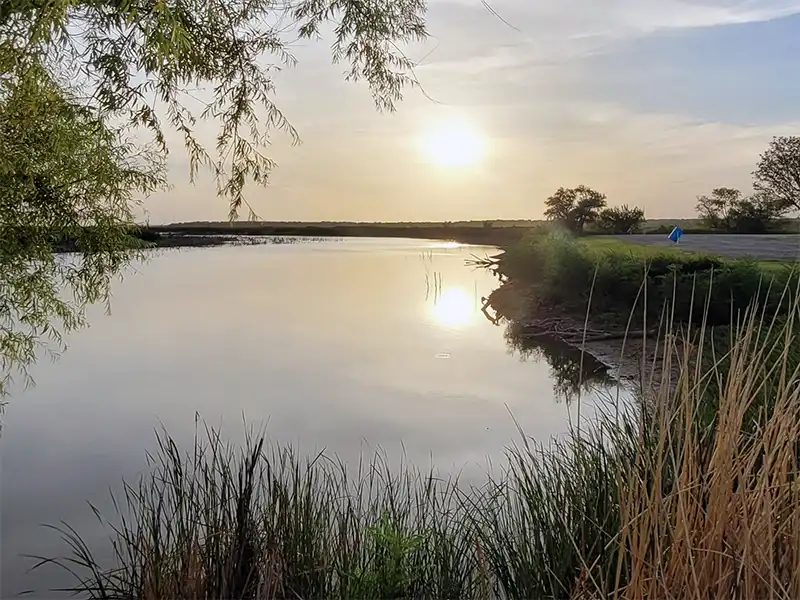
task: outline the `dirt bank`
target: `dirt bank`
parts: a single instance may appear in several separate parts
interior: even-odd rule
[[[545,309],[535,305],[525,286],[514,282],[505,282],[486,298],[484,310],[489,318],[507,324],[509,337],[514,338],[518,345],[523,346],[540,338],[554,340],[574,347],[586,353],[607,367],[613,378],[641,383],[647,388],[658,387],[666,371],[671,374],[671,385],[676,380],[680,356],[673,356],[668,369],[665,369],[663,332],[659,332],[657,325],[646,330],[633,324],[628,328],[560,313],[555,308]]]

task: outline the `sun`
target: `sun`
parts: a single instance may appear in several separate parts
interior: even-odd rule
[[[458,121],[451,121],[439,125],[428,132],[422,137],[422,149],[428,160],[437,165],[444,167],[462,167],[474,165],[482,160],[485,150],[484,138],[479,131],[466,123]]]

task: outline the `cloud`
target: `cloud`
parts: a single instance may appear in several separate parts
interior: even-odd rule
[[[522,31],[534,32],[571,33],[576,36],[601,34],[610,35],[634,32],[648,32],[660,29],[696,27],[703,27],[764,21],[800,13],[800,0],[718,0],[699,2],[695,0],[606,0],[599,2],[582,0],[488,0],[488,5],[501,17]],[[472,9],[483,7],[480,0],[438,0],[433,6],[449,5]]]
[[[609,50],[626,41],[662,31],[711,27],[767,21],[800,13],[800,0],[773,0],[765,1],[717,0],[706,2],[686,0],[604,0],[600,2],[585,0],[489,0],[489,5],[500,17],[493,16],[480,0],[439,0],[431,5],[430,32],[439,40],[438,49],[429,58],[427,68],[438,71],[478,73],[501,68],[530,67],[556,65]],[[451,52],[438,52],[445,46],[452,48]],[[460,11],[463,18],[452,17]]]

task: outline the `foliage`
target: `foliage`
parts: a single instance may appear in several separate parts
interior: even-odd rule
[[[582,232],[586,224],[594,222],[599,218],[600,210],[606,206],[606,196],[583,185],[573,188],[565,188],[561,187],[545,201],[547,207],[544,214],[547,219],[560,222],[571,231],[578,233]]]
[[[700,195],[697,199],[696,209],[699,217],[707,226],[713,229],[729,229],[731,220],[730,214],[737,203],[741,201],[742,196],[741,191],[733,188],[720,187],[713,190],[710,196]]]
[[[209,165],[217,177],[219,192],[229,199],[232,218],[244,204],[245,183],[265,184],[275,163],[264,153],[273,129],[283,130],[296,140],[297,134],[274,102],[274,72],[296,63],[289,46],[294,38],[317,38],[328,25],[333,25],[333,60],[349,63],[345,75],[350,80],[364,79],[371,88],[378,109],[392,110],[405,85],[412,84],[412,62],[397,48],[403,43],[424,37],[425,0],[302,0],[290,3],[274,0],[172,0],[153,2],[146,0],[58,0],[46,3],[30,0],[4,2],[0,11],[0,59],[3,73],[13,72],[13,52],[24,47],[24,54],[41,58],[54,77],[78,73],[85,104],[105,118],[112,117],[129,125],[148,129],[164,152],[168,148],[163,121],[182,136],[190,158],[190,171],[193,178],[200,166]],[[197,118],[220,121],[214,159],[195,133]]]
[[[607,208],[601,211],[599,215],[598,222],[599,228],[605,232],[619,234],[635,233],[639,232],[645,221],[644,211],[638,207],[630,207],[626,204],[621,206]]]
[[[731,188],[715,188],[710,196],[698,196],[696,208],[699,216],[706,226],[713,230],[741,233],[763,233],[770,229],[785,212],[784,205],[765,192],[758,192],[750,197],[744,198],[739,190]]]
[[[783,205],[761,191],[755,194],[744,199],[732,207],[730,214],[731,223],[730,227],[733,232],[746,234],[763,233],[772,229],[778,220],[785,212]]]
[[[164,170],[159,156],[128,142],[120,130],[112,128],[66,93],[37,62],[18,67],[17,75],[0,80],[0,269],[0,393],[4,390],[14,369],[23,368],[34,359],[37,347],[49,341],[61,344],[61,329],[68,331],[82,325],[85,304],[106,299],[112,278],[134,255],[135,242],[127,228],[132,219],[131,210],[134,193],[146,193],[164,184]],[[55,256],[52,245],[68,238],[81,256]]]
[[[770,329],[775,339],[794,339],[800,310],[796,303],[779,324],[752,305],[733,328],[726,367],[695,358],[713,352],[713,332],[704,326],[660,339],[663,372],[676,374],[647,390],[639,411],[619,406],[575,426],[568,435],[544,445],[527,439],[510,447],[505,460],[480,487],[403,468],[395,474],[380,455],[356,473],[322,455],[302,460],[288,447],[268,447],[263,436],[249,437],[241,453],[222,443],[219,431],[206,431],[184,455],[166,433],[159,436],[160,448],[140,485],[124,487],[124,497],[113,503],[120,513],[107,522],[116,565],[102,568],[93,551],[69,525],[59,528],[73,552],[63,564],[76,577],[74,591],[90,598],[432,598],[486,599],[499,598],[613,598],[621,600],[670,597],[697,600],[716,597],[793,599],[800,595],[800,579],[795,568],[800,558],[800,490],[798,486],[797,441],[800,436],[800,373],[787,352],[774,355],[760,343]],[[719,381],[715,418],[708,423],[696,419],[710,381]],[[778,381],[766,406],[761,395],[768,381]]]
[[[775,199],[784,212],[795,209],[800,211],[800,136],[781,136],[774,137],[768,148],[761,156],[757,167],[753,174],[756,189]]]

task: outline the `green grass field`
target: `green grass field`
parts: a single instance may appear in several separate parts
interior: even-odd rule
[[[617,237],[609,236],[591,236],[579,239],[580,244],[598,256],[606,255],[610,253],[619,254],[628,254],[633,257],[645,259],[649,258],[674,256],[677,261],[684,261],[689,256],[698,258],[702,257],[715,258],[727,261],[732,260],[712,253],[705,253],[689,251],[672,246],[661,246],[645,245],[626,241]],[[767,273],[776,273],[788,269],[796,268],[795,263],[777,260],[759,260],[755,263]]]

